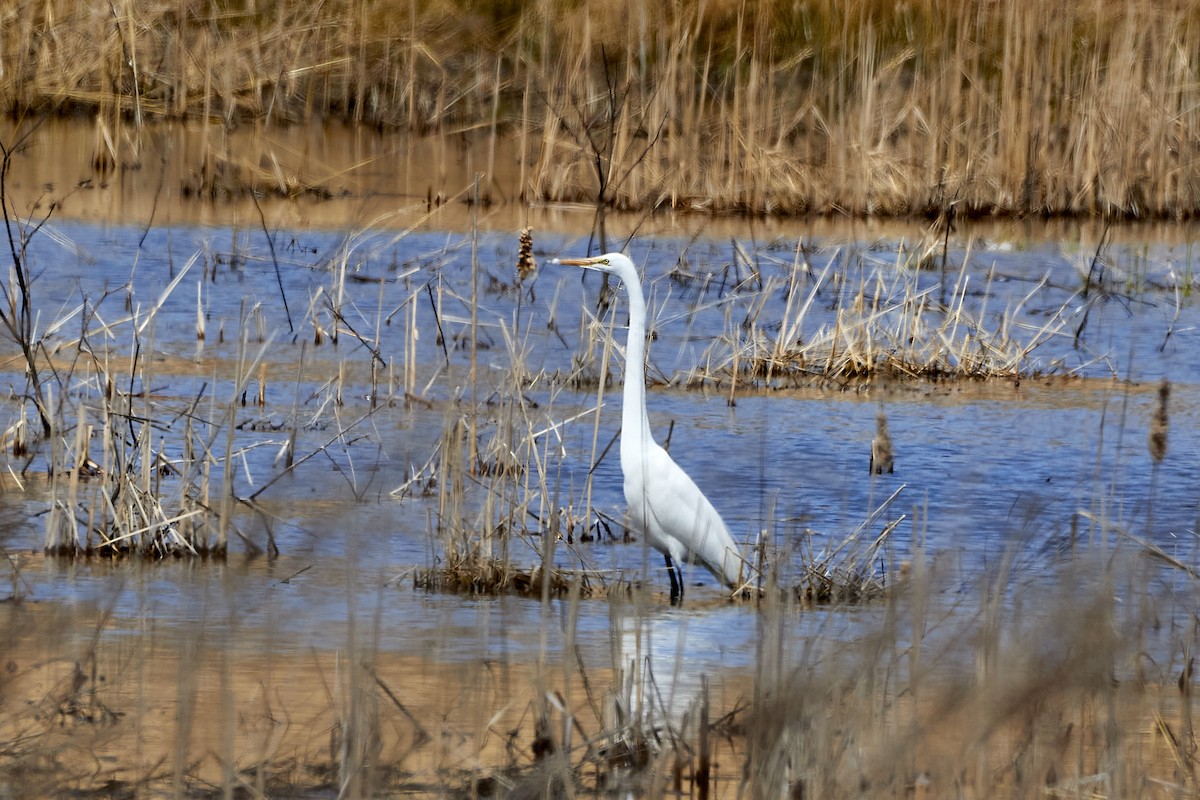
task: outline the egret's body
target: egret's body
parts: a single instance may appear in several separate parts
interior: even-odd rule
[[[723,583],[734,588],[740,585],[742,561],[737,547],[721,516],[693,481],[653,439],[647,416],[644,375],[646,308],[638,274],[632,262],[620,253],[584,259],[560,259],[558,263],[599,270],[617,276],[626,288],[629,300],[629,326],[625,360],[620,459],[630,520],[634,528],[642,532],[650,545],[664,554],[671,582],[671,598],[674,603],[683,597],[682,564],[696,563],[704,567]]]

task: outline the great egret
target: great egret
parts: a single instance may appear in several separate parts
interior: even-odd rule
[[[555,259],[554,263],[582,267],[612,274],[624,284],[629,298],[629,324],[625,360],[620,456],[630,520],[654,548],[663,553],[671,583],[671,603],[679,603],[684,591],[681,564],[696,563],[708,569],[717,579],[734,589],[740,584],[742,560],[737,547],[721,516],[693,481],[653,439],[647,416],[644,373],[646,309],[639,276],[631,260],[618,252],[589,258]]]

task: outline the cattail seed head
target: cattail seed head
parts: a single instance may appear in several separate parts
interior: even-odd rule
[[[882,408],[877,411],[876,419],[877,431],[871,445],[870,470],[873,474],[893,473],[894,469],[894,453],[886,416]]]
[[[519,280],[523,281],[535,272],[537,267],[532,252],[532,227],[524,227],[520,232],[517,268]]]
[[[1160,463],[1166,455],[1168,440],[1168,414],[1167,407],[1170,391],[1170,385],[1168,380],[1164,378],[1159,387],[1156,407],[1151,422],[1148,438],[1148,448],[1150,456],[1155,464]]]

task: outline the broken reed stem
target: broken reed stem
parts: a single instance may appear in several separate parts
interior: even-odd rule
[[[378,298],[373,343],[373,353],[380,353],[380,338],[383,315],[384,281],[379,281]],[[378,405],[379,368],[385,366],[378,358],[372,357],[370,361],[371,377],[370,403],[373,409]]]
[[[479,182],[480,177],[477,173],[473,180],[471,219],[471,244],[470,259],[471,281],[469,363],[469,380],[471,408],[471,427],[470,434],[471,450],[470,457],[472,466],[477,463],[478,456],[475,446],[478,429],[477,364],[478,336],[478,293],[479,275],[478,242]]]
[[[307,342],[301,342],[300,353],[297,366],[292,412],[292,423],[290,427],[286,448],[285,467],[290,470],[295,464],[296,440],[298,435],[301,388],[304,375],[305,358],[307,353]]]
[[[226,415],[225,428],[225,448],[218,519],[216,549],[221,552],[226,551],[234,499],[234,435],[236,427],[236,417],[244,382],[247,378],[246,350],[248,333],[246,301],[242,300],[234,382],[231,396],[225,410]]]
[[[415,290],[410,294],[408,304],[405,346],[405,397],[414,397],[416,392],[417,343],[419,334],[418,322],[419,290]]]

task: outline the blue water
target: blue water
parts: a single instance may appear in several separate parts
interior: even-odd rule
[[[481,401],[479,442],[484,449],[512,406],[511,367],[518,361],[525,371],[517,433],[555,429],[537,439],[545,471],[518,484],[529,509],[507,542],[515,561],[534,564],[544,543],[538,519],[552,505],[581,507],[590,471],[593,507],[619,521],[623,500],[616,447],[591,468],[619,425],[619,386],[610,386],[595,429],[595,388],[575,389],[566,380],[578,358],[598,370],[600,350],[586,351],[586,310],[595,314],[600,278],[548,264],[552,255],[584,255],[586,241],[545,236],[536,243],[541,268],[533,285],[515,285],[516,235],[481,234],[473,285],[470,236],[436,231],[393,233],[277,232],[273,257],[262,231],[200,228],[142,229],[65,224],[33,237],[29,254],[41,326],[67,318],[49,339],[74,366],[64,390],[95,405],[97,362],[127,384],[136,320],[140,358],[154,358],[153,391],[161,451],[178,458],[184,408],[215,421],[231,397],[241,329],[250,359],[261,353],[269,375],[266,406],[237,409],[235,493],[244,499],[284,471],[277,457],[295,423],[298,455],[318,453],[257,496],[258,509],[239,509],[236,526],[258,548],[272,536],[284,559],[122,566],[42,564],[22,574],[22,596],[111,607],[128,619],[205,619],[208,624],[260,627],[298,647],[344,643],[349,619],[368,629],[378,614],[380,645],[433,641],[440,657],[532,652],[543,646],[543,609],[535,602],[510,598],[473,600],[413,591],[410,572],[439,558],[437,493],[396,498],[392,493],[433,456],[445,423]],[[991,384],[806,385],[798,378],[728,400],[727,385],[654,387],[649,393],[651,424],[748,546],[765,537],[784,565],[837,545],[898,488],[900,495],[860,540],[902,517],[880,559],[894,565],[921,555],[955,564],[953,585],[1015,561],[1026,574],[1049,576],[1074,547],[1132,547],[1144,539],[1194,567],[1200,460],[1198,322],[1189,246],[1150,242],[1106,248],[1097,286],[1081,291],[1092,253],[1057,241],[971,242],[965,238],[947,255],[947,285],[968,281],[962,305],[996,330],[1008,308],[1011,339],[1028,343],[1053,320],[1063,321],[1023,362],[1024,378]],[[644,271],[656,336],[650,351],[650,373],[678,383],[700,362],[721,364],[746,318],[773,336],[787,306],[786,282],[802,263],[801,297],[829,267],[827,276],[799,330],[807,340],[835,323],[833,308],[864,286],[940,293],[943,271],[901,269],[910,241],[805,241],[801,260],[798,238],[766,242],[726,240],[635,240],[628,251]],[[623,542],[617,537],[557,544],[557,562],[634,580],[660,561],[639,542]],[[8,551],[39,550],[47,494],[36,463],[27,476],[28,491],[0,495],[0,544]],[[754,652],[753,608],[707,606],[692,610],[655,609],[655,619],[685,621],[700,642],[708,629],[737,629],[715,656],[721,662]],[[405,319],[414,306],[420,335],[414,347],[417,403],[371,383],[372,350],[399,377],[407,359]],[[1159,378],[1172,381],[1168,456],[1156,467],[1145,446]],[[895,474],[869,476],[868,456],[878,410],[886,413],[896,453]],[[583,611],[580,631],[612,631],[604,603]],[[623,346],[623,303],[599,318]],[[7,358],[1,377],[15,394],[24,391],[18,363]],[[486,479],[467,483],[471,514],[487,500]],[[472,296],[478,328],[474,389],[469,381]],[[716,598],[711,579],[689,574],[691,596]],[[206,312],[207,339],[195,338],[197,296]],[[153,316],[163,292],[185,268],[189,271]],[[342,290],[341,322],[327,309]],[[92,321],[82,352],[78,339],[84,317]],[[668,274],[679,263],[694,277],[685,281]],[[2,408],[6,426],[16,414],[11,398]],[[620,356],[614,351],[609,373],[620,379]],[[332,385],[345,368],[340,406]],[[314,321],[327,333],[314,345]]]

